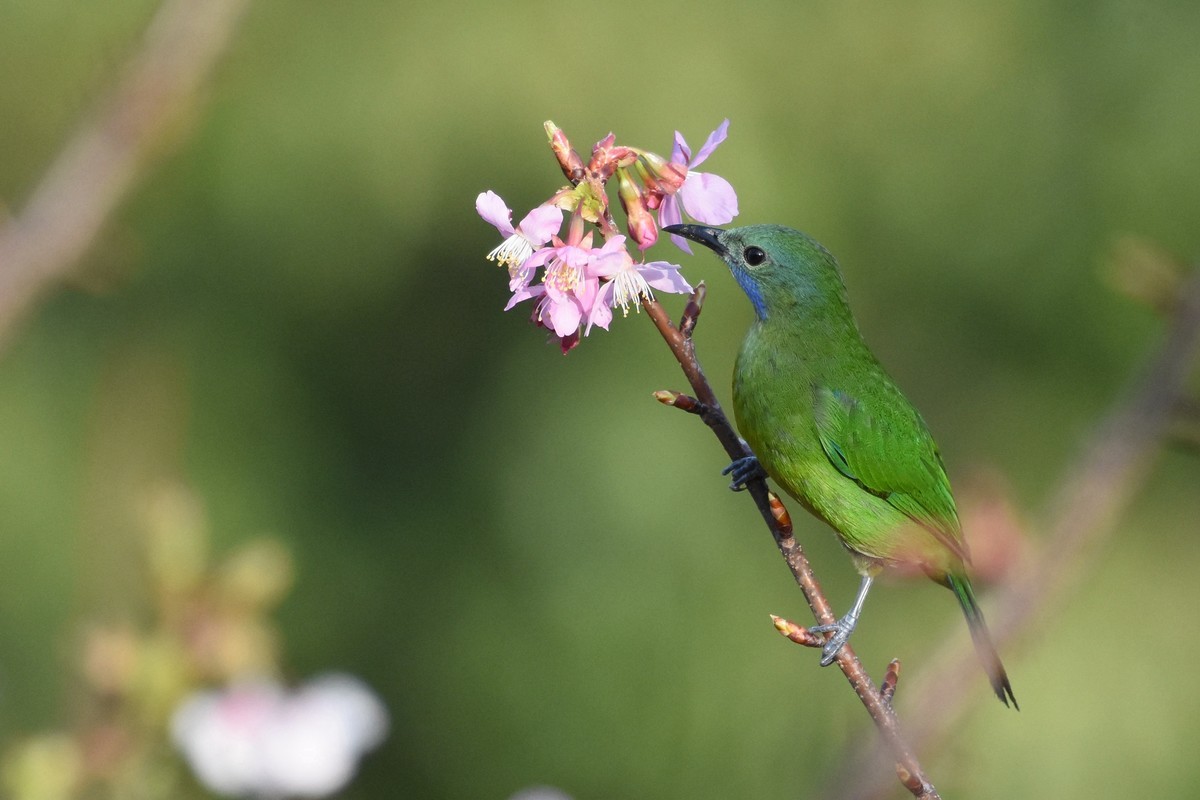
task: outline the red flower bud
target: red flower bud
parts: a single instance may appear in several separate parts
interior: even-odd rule
[[[594,146],[592,156],[587,168],[591,175],[603,183],[609,179],[617,169],[631,166],[638,158],[637,152],[629,147],[615,145],[615,136],[611,132]]]
[[[580,156],[570,145],[565,133],[550,121],[545,121],[544,127],[548,135],[552,149],[566,178],[573,183],[577,183],[585,177],[585,167]]]
[[[652,214],[648,210],[641,190],[625,169],[619,169],[617,173],[618,177],[618,195],[627,217],[629,234],[641,250],[647,249],[657,241],[658,229]]]
[[[644,187],[644,201],[647,208],[653,210],[658,209],[666,194],[657,180],[643,162],[640,160],[635,163],[635,168]]]
[[[643,163],[659,185],[664,195],[674,194],[683,184],[687,177],[688,169],[686,165],[675,162],[669,162],[656,154],[643,150],[640,154]]]

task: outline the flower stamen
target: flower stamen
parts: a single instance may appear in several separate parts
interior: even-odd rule
[[[623,316],[627,316],[631,304],[635,311],[640,313],[640,307],[643,295],[649,299],[653,300],[653,293],[644,277],[638,271],[630,269],[618,272],[612,279],[612,293],[613,305],[622,307]]]
[[[534,252],[534,246],[521,232],[515,232],[487,255],[488,260],[497,261],[498,265],[509,267],[510,276],[514,275],[513,269],[519,269]]]

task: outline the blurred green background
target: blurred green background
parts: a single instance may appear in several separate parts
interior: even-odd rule
[[[1161,329],[1152,313],[1109,291],[1099,273],[1115,238],[1137,233],[1189,258],[1200,254],[1200,7],[1197,3],[698,3],[682,6],[261,0],[254,2],[183,142],[156,164],[89,255],[78,280],[43,304],[0,355],[0,741],[76,719],[79,626],[140,609],[133,506],[147,482],[182,477],[205,502],[220,549],[265,532],[283,537],[297,558],[297,586],[281,611],[285,658],[294,679],[337,667],[360,675],[387,700],[394,727],[347,797],[504,798],[525,785],[553,783],[577,798],[808,797],[823,785],[844,744],[870,723],[841,677],[773,633],[768,612],[804,619],[803,602],[747,498],[725,491],[724,456],[704,426],[651,400],[652,390],[685,386],[674,362],[646,319],[621,320],[565,358],[520,313],[504,314],[506,280],[483,256],[499,239],[473,212],[476,193],[493,188],[521,215],[562,184],[540,125],[553,118],[582,152],[604,134],[667,154],[676,128],[696,146],[726,116],[730,138],[705,165],[739,189],[742,223],[785,222],[808,231],[838,255],[865,335],[930,423],[958,486],[982,469],[1003,475],[1024,515],[1035,518],[1086,434],[1134,373]],[[922,755],[940,789],[958,797],[1117,797],[1150,787],[1158,797],[1200,794],[1200,698],[1191,690],[1200,647],[1196,623],[1200,499],[1196,458],[1169,452],[1079,594],[1006,655],[1022,713],[1005,712],[979,678],[978,705],[949,749]],[[14,211],[138,43],[155,2],[0,2],[0,197]],[[874,593],[854,644],[875,673],[893,656],[917,671],[937,641],[967,632],[949,595],[926,583],[892,583]],[[750,307],[713,257],[681,258],[687,275],[712,289],[697,339],[707,369],[723,395]],[[828,532],[796,509],[798,530],[836,606],[849,602],[858,579]],[[680,260],[668,243],[650,255]]]

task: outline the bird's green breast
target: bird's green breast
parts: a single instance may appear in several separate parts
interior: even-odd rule
[[[906,547],[905,536],[897,532],[912,524],[911,519],[881,497],[867,491],[836,468],[823,445],[818,430],[816,396],[829,390],[870,397],[894,392],[906,409],[910,409],[856,334],[848,340],[832,331],[801,331],[797,327],[758,322],[753,325],[736,360],[733,391],[734,413],[742,434],[771,478],[815,515],[829,523],[849,551],[860,556],[860,568],[866,568],[873,562],[902,560],[897,551]]]

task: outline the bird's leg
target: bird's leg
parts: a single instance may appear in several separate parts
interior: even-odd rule
[[[838,653],[848,640],[855,628],[857,623],[868,592],[873,582],[873,577],[869,575],[864,575],[856,598],[851,608],[846,615],[833,624],[813,626],[807,629],[811,632],[832,632],[832,636],[826,641],[822,651],[821,666],[828,666],[834,661]]]
[[[722,475],[731,475],[730,489],[736,492],[745,490],[748,482],[755,479],[764,479],[768,476],[761,466],[756,456],[752,455],[735,460],[722,471]]]

